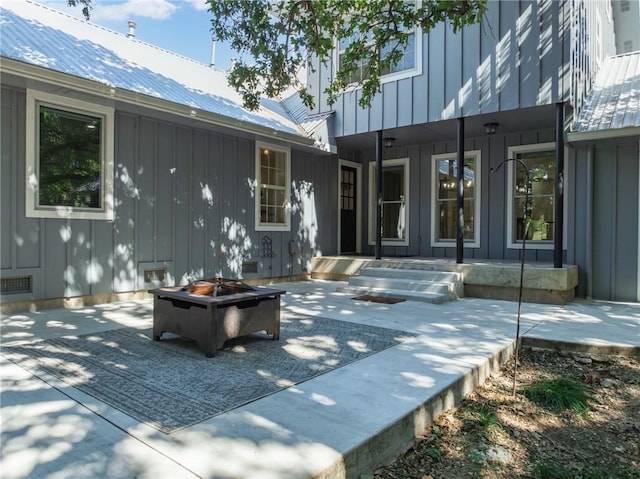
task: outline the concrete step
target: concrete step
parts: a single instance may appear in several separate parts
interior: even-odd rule
[[[437,304],[441,304],[451,300],[450,294],[446,294],[429,292],[418,292],[414,291],[364,287],[355,287],[347,285],[347,286],[338,287],[336,291],[354,295],[366,295],[382,297],[390,297],[407,300],[418,301]]]
[[[439,282],[463,282],[463,274],[459,272],[440,271],[416,269],[404,269],[384,267],[366,267],[359,270],[359,276],[367,276],[391,278],[408,279]]]
[[[452,282],[439,282],[423,280],[392,278],[383,277],[365,276],[355,276],[349,279],[349,285],[355,287],[362,287],[383,289],[406,290],[416,292],[426,292],[456,295],[456,284]]]
[[[434,303],[438,304],[464,296],[464,286],[461,273],[455,272],[447,272],[428,270],[385,268],[368,267],[360,269],[359,275],[350,277],[348,286],[338,288],[338,291],[354,294],[366,294],[380,296],[386,296]]]

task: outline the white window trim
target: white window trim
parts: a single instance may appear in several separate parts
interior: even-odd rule
[[[405,198],[405,230],[404,239],[382,239],[382,246],[409,246],[409,238],[410,224],[409,220],[410,202],[409,200],[410,196],[410,158],[398,158],[396,159],[382,160],[382,167],[400,165],[404,166]],[[376,240],[375,233],[376,199],[376,161],[369,162],[369,206],[368,222],[369,226],[368,231],[368,245],[374,245]]]
[[[415,42],[415,47],[414,51],[415,55],[414,68],[390,73],[386,75],[381,75],[379,79],[381,84],[382,84],[422,75],[423,68],[422,67],[423,36],[421,27],[415,27],[413,30]],[[333,58],[334,71],[337,71],[339,67],[340,48],[338,39],[335,43]],[[343,93],[359,90],[362,86],[359,84],[354,83],[347,86],[343,91]],[[416,0],[416,9],[421,6],[422,0]]]
[[[513,180],[514,172],[517,162],[509,161],[507,165],[507,233],[507,249],[522,249],[522,242],[514,240],[513,214],[514,204],[513,198],[514,178]],[[546,143],[513,146],[508,147],[508,159],[515,159],[517,153],[523,153],[555,149],[555,142],[550,142]],[[530,250],[554,250],[554,240],[539,241],[535,240],[526,240],[525,249]],[[565,199],[563,209],[564,218],[567,218],[568,188],[568,170],[565,164],[563,183],[564,187],[563,196]],[[563,221],[563,249],[566,249],[567,227],[567,221]],[[567,156],[567,151],[565,146],[565,159]],[[557,180],[557,171],[556,173],[556,182]]]
[[[26,217],[43,218],[58,218],[97,220],[113,220],[114,216],[114,109],[112,108],[58,95],[27,89],[26,108],[26,186],[25,190],[26,210]],[[99,209],[95,208],[78,208],[62,206],[38,206],[38,195],[39,161],[38,157],[39,145],[39,108],[41,104],[62,110],[103,117],[102,128],[102,135],[103,141],[101,155],[101,186],[103,207]]]
[[[438,202],[437,195],[438,187],[437,182],[438,178],[437,171],[437,166],[438,160],[449,160],[457,158],[457,152],[451,153],[432,155],[431,159],[432,167],[431,208],[431,247],[454,247],[456,244],[456,239],[447,241],[436,239],[436,219],[438,215]],[[474,157],[475,163],[475,173],[476,177],[475,192],[474,217],[474,240],[464,240],[464,248],[480,248],[481,207],[481,150],[464,151],[464,157]]]
[[[384,84],[422,75],[422,30],[419,28],[415,28],[415,67],[413,68],[399,71],[379,76],[380,84]],[[343,93],[354,91],[361,89],[363,85],[354,83],[347,86],[343,91]],[[334,58],[334,63],[336,70],[339,68],[339,47],[336,46]]]
[[[291,227],[291,149],[287,147],[257,141],[255,149],[255,182],[256,186],[255,197],[255,231],[290,231]],[[280,152],[285,153],[286,157],[285,162],[285,225],[275,224],[261,224],[260,221],[260,193],[261,187],[260,180],[261,176],[260,168],[261,164],[260,160],[261,152],[263,148]]]

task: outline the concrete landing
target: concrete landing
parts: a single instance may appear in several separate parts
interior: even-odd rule
[[[408,301],[391,305],[351,300],[351,296],[336,292],[339,282],[311,281],[273,285],[284,290],[282,314],[302,314],[396,329],[416,334],[411,340],[172,434],[164,434],[46,374],[33,375],[0,355],[2,385],[0,407],[1,416],[0,467],[3,479],[70,477],[75,479],[114,478],[189,478],[332,479],[357,478],[401,453],[434,417],[455,404],[509,358],[514,346],[517,303],[469,298],[439,305]],[[592,348],[616,348],[627,353],[640,354],[640,304],[575,302],[563,306],[534,304],[523,305],[521,331],[524,338],[581,345]],[[144,300],[66,310],[60,309],[2,317],[2,346],[11,345],[67,335],[77,335],[129,326],[150,327],[152,320],[152,301]],[[216,360],[203,358],[203,365]]]
[[[378,260],[370,257],[354,256],[324,256],[313,258],[311,278],[338,281],[348,281],[353,276],[358,275],[363,268],[384,268],[408,270],[418,270],[462,273],[464,280],[464,296],[513,301],[517,300],[519,294],[521,262],[494,260],[467,260],[462,264],[457,264],[453,259],[425,258],[383,258]],[[561,268],[554,268],[552,264],[532,262],[525,264],[523,279],[523,300],[526,302],[552,304],[565,304],[575,299],[575,289],[578,284],[578,267],[574,265],[565,265]]]
[[[359,274],[350,277],[346,286],[338,287],[338,291],[350,294],[397,298],[440,304],[464,296],[464,287],[461,273],[413,269],[364,267],[359,270]]]

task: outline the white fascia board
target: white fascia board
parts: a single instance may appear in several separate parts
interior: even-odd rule
[[[567,142],[591,141],[596,140],[607,140],[626,137],[636,136],[640,136],[640,127],[628,127],[630,128],[612,129],[582,132],[567,132]]]
[[[314,145],[314,139],[277,130],[241,120],[236,119],[146,95],[126,90],[33,65],[2,57],[2,73],[10,74],[45,83],[67,88],[82,93],[88,93],[100,97],[133,105],[139,106],[166,113],[244,132],[252,133],[270,139],[278,139],[289,143],[322,151]]]

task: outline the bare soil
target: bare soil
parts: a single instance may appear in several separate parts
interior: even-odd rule
[[[373,474],[373,479],[450,479],[473,478],[497,479],[516,478],[547,479],[640,479],[640,358],[550,351],[532,348],[520,350],[516,379],[516,395],[513,395],[514,359],[469,395],[457,409],[444,413],[417,440],[413,447],[391,464],[379,467]],[[554,380],[560,378],[575,378],[583,385],[588,399],[586,411],[565,410],[556,412],[529,399],[523,394],[526,387],[542,380]]]

